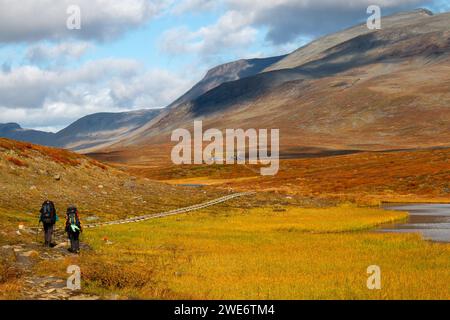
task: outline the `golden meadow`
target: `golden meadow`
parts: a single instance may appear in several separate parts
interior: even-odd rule
[[[42,263],[37,266],[37,271],[59,273],[63,276],[67,265],[75,263],[81,265],[84,290],[104,297],[150,299],[389,299],[450,299],[449,279],[450,245],[423,241],[418,234],[383,234],[372,229],[379,224],[405,219],[406,213],[344,205],[338,207],[314,209],[288,207],[275,209],[271,208],[240,209],[223,207],[149,221],[139,224],[121,225],[92,230],[85,234],[83,240],[90,244],[93,250],[85,252],[78,258],[68,258],[62,266]],[[368,290],[366,285],[368,265],[380,265],[382,274],[382,290]]]

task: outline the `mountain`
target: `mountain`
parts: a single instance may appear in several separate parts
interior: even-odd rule
[[[258,74],[270,66],[286,57],[286,55],[281,55],[281,56],[265,58],[249,59],[244,59],[220,65],[209,70],[201,81],[196,84],[187,92],[177,99],[164,109],[148,123],[127,136],[139,136],[140,133],[150,129],[154,131],[155,133],[160,131],[160,129],[165,130],[161,127],[157,129],[157,125],[161,119],[165,119],[168,115],[173,116],[177,111],[176,109],[184,104],[194,100],[211,90],[216,88],[225,83],[253,76]],[[79,151],[83,152],[90,152],[109,147],[111,145],[117,142],[117,138],[116,140],[111,140],[111,144],[96,145],[91,148],[87,147],[88,148]]]
[[[131,133],[145,124],[155,117],[160,113],[159,109],[154,110],[153,109],[128,112],[116,113],[99,113],[86,116],[76,121],[56,134],[57,145],[63,147],[75,150],[78,150],[103,144],[117,139]]]
[[[296,50],[282,59],[266,68],[264,71],[269,71],[293,68],[314,60],[320,57],[323,57],[326,50],[360,36],[375,32],[367,28],[366,24],[361,24],[333,34],[327,35],[312,42]],[[419,9],[411,12],[403,12],[391,16],[383,17],[382,24],[383,29],[405,28],[416,20],[434,16],[431,11],[424,9]]]
[[[165,109],[115,114],[97,114],[84,117],[65,129],[55,134],[22,129],[14,124],[0,125],[0,136],[42,144],[70,148],[79,152],[123,152],[128,159],[145,158],[157,151],[166,150],[160,145],[170,145],[170,133],[177,128],[191,128],[195,119],[203,120],[204,128],[281,128],[281,153],[290,156],[323,150],[333,153],[344,151],[409,149],[447,146],[450,139],[450,115],[448,106],[450,99],[450,13],[433,15],[429,10],[419,9],[382,18],[382,30],[370,30],[363,24],[320,38],[286,55],[260,59],[239,60],[212,68],[201,81]]]
[[[448,146],[450,139],[450,38],[450,13],[433,15],[430,11],[422,9],[382,18],[382,30],[370,30],[363,24],[320,38],[288,55],[268,60],[264,69],[236,80],[226,81],[193,99],[189,100],[189,93],[144,126],[120,141],[104,149],[105,152],[123,152],[129,159],[150,153],[161,144],[170,144],[170,133],[177,128],[191,128],[195,119],[203,119],[204,128],[280,128],[282,154],[295,154],[306,148],[315,147],[337,150],[383,150],[406,149]]]
[[[218,66],[208,71],[205,77],[186,93],[171,104],[168,108],[171,108],[190,101],[217,87],[223,83],[237,80],[255,75],[261,72],[267,68],[285,58],[286,54],[282,56],[256,59],[243,59]]]
[[[0,124],[0,137],[7,138],[49,146],[62,147],[78,151],[96,149],[104,147],[131,134],[161,114],[165,115],[168,111],[182,104],[190,101],[215,88],[223,83],[236,80],[258,74],[266,68],[286,57],[284,56],[256,59],[243,59],[218,66],[208,71],[204,78],[182,96],[172,103],[164,110],[143,110],[130,112],[116,113],[99,113],[86,116],[76,121],[56,134],[52,133],[26,129],[21,128],[19,124],[14,123],[4,124]]]
[[[43,145],[61,147],[74,150],[78,150],[89,147],[94,147],[120,138],[132,132],[145,124],[160,113],[160,110],[140,110],[138,111],[115,113],[99,113],[86,116],[76,121],[62,130],[56,133],[43,132],[35,130],[23,129],[17,123],[0,124],[0,137],[1,137]]]
[[[55,133],[44,132],[42,131],[25,129],[21,128],[19,124],[15,123],[8,123],[6,124],[0,124],[0,137],[3,137],[21,141],[25,141],[33,143],[51,146],[55,146],[54,141]]]

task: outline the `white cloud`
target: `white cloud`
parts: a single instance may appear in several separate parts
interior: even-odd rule
[[[265,33],[267,42],[271,47],[270,52],[278,51],[275,55],[282,54],[295,49],[304,44],[306,40],[350,26],[367,18],[366,10],[369,5],[374,4],[381,5],[384,15],[392,11],[409,10],[420,5],[433,2],[433,0],[293,0],[222,0],[220,3],[228,10],[215,23],[192,31],[186,27],[179,27],[168,30],[163,35],[160,42],[160,47],[163,52],[173,55],[182,55],[188,53],[199,55],[200,59],[207,62],[220,60],[215,58],[223,56],[228,57],[230,52],[234,52],[234,55],[248,56],[251,47],[255,42],[259,33]],[[210,1],[204,0],[185,0],[177,7],[180,12],[201,10],[210,5]],[[217,0],[214,5],[219,6]]]
[[[175,5],[171,11],[176,14],[178,15],[190,12],[196,13],[199,12],[212,10],[218,6],[220,1],[214,0],[183,0],[181,1],[180,1]]]
[[[101,83],[107,79],[114,77],[128,77],[136,73],[139,69],[139,64],[133,60],[115,59],[105,59],[87,63],[76,69],[72,70],[45,70],[35,66],[24,66],[14,69],[7,73],[4,72],[0,73],[0,106],[15,108],[40,108],[49,99],[72,92],[82,86],[90,86]],[[70,95],[65,98],[69,99]]]
[[[58,40],[72,38],[95,40],[106,40],[114,38],[133,28],[139,27],[166,8],[169,2],[168,0],[57,0],[0,0],[0,43],[25,42],[44,40]],[[69,30],[66,26],[66,21],[68,17],[67,8],[71,5],[78,5],[81,9],[81,30]]]
[[[252,44],[256,40],[257,30],[249,25],[252,19],[249,15],[236,11],[228,11],[214,24],[209,26],[203,27],[195,31],[191,31],[185,27],[170,29],[163,34],[160,47],[163,52],[175,55],[189,53],[199,54],[201,57],[210,58],[219,55],[228,50],[244,48]]]
[[[144,108],[150,106],[157,108],[166,106],[180,96],[192,86],[192,81],[184,77],[180,77],[165,70],[157,69],[152,69],[125,82],[120,79],[116,79],[111,82],[111,95],[118,106],[123,107],[128,107],[132,106],[137,109]]]
[[[42,69],[37,66],[23,66],[13,69],[8,73],[0,72],[0,123],[7,122],[19,122],[22,126],[31,128],[50,126],[59,128],[87,114],[99,112],[115,112],[135,109],[164,107],[186,91],[193,83],[189,80],[163,70],[149,70],[145,71],[142,65],[134,60],[120,59],[103,59],[86,63],[75,69],[51,70]]]
[[[287,43],[296,40],[299,36],[306,37],[315,37],[354,25],[354,24],[367,18],[366,10],[369,5],[379,5],[382,9],[383,15],[402,10],[410,10],[422,5],[433,3],[433,0],[313,0],[273,0],[269,1],[263,0],[225,0],[230,10],[235,10],[240,12],[244,12],[253,18],[249,22],[251,26],[267,28],[266,40],[276,45]]]
[[[25,55],[26,59],[33,64],[49,63],[53,63],[60,64],[66,62],[70,59],[78,59],[82,57],[92,46],[89,42],[63,42],[55,45],[41,44],[33,45],[27,48]]]

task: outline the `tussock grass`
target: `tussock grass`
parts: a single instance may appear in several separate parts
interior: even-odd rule
[[[425,242],[417,235],[375,233],[369,230],[359,231],[381,223],[404,218],[404,213],[348,206],[319,209],[286,208],[284,212],[272,208],[212,210],[154,220],[139,224],[113,226],[90,231],[84,238],[93,248],[93,253],[85,252],[79,259],[82,268],[85,290],[99,294],[115,292],[121,296],[149,299],[183,298],[189,299],[450,299],[448,262],[450,257],[450,245]],[[380,265],[382,272],[382,290],[368,290],[366,286],[368,265]],[[102,240],[105,236],[114,243],[109,246]]]
[[[22,298],[21,293],[22,285],[20,281],[18,280],[14,280],[4,283],[0,283],[0,300],[17,300]]]
[[[4,284],[11,281],[15,280],[19,278],[21,274],[19,270],[14,266],[14,257],[7,257],[0,254],[0,284]]]

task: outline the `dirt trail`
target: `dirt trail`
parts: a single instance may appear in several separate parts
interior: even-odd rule
[[[57,245],[51,249],[45,248],[39,243],[35,242],[12,245],[6,245],[0,248],[3,253],[14,254],[16,267],[23,273],[24,286],[22,292],[23,299],[30,300],[97,300],[101,297],[85,294],[80,291],[75,291],[68,289],[66,283],[67,279],[59,278],[53,275],[43,276],[38,276],[33,273],[33,268],[39,261],[46,260],[54,261],[56,264],[72,254],[67,251],[68,244],[63,230],[55,230],[54,239]],[[103,226],[142,222],[151,219],[160,218],[189,212],[212,206],[240,197],[252,194],[252,192],[243,192],[229,195],[203,203],[187,207],[164,212],[126,219],[86,225],[83,227],[86,229]],[[42,232],[39,228],[29,228],[21,231],[35,235]],[[84,250],[89,249],[85,244],[81,244]]]

